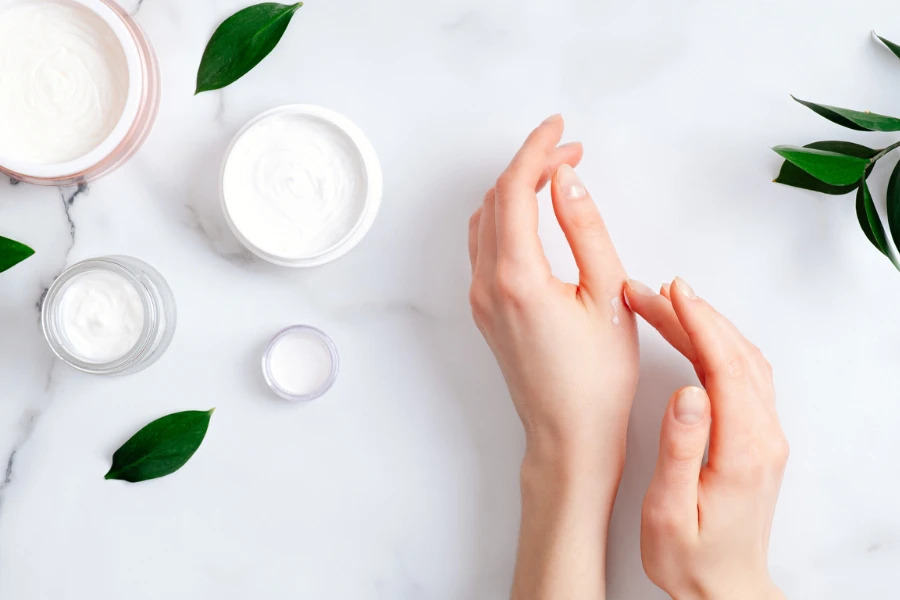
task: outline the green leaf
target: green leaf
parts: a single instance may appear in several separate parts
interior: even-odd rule
[[[33,255],[35,251],[29,247],[16,241],[0,236],[0,274]]]
[[[878,39],[900,59],[900,46],[878,35],[873,31],[873,35]]]
[[[898,162],[893,171],[889,180],[887,191],[887,214],[889,226],[895,247],[900,248],[900,162]]]
[[[783,145],[772,148],[778,154],[802,170],[823,182],[837,186],[851,185],[861,180],[870,164],[870,160],[829,151],[817,149]]]
[[[207,411],[188,411],[170,414],[152,422],[139,431],[114,453],[112,466],[104,478],[138,482],[166,476],[180,469],[193,455],[201,444],[206,434],[211,416],[215,409]]]
[[[778,176],[774,182],[799,188],[835,195],[844,195],[858,188],[858,181],[852,184],[840,186],[831,185],[823,182],[788,161],[784,161]],[[872,159],[879,151],[858,144],[840,141],[822,141],[805,145],[804,148],[809,148],[828,151],[864,159]],[[875,164],[866,169],[866,178],[870,174]]]
[[[294,14],[304,3],[300,2],[292,5],[273,3],[258,4],[239,11],[224,21],[214,33],[204,52],[198,72],[196,94],[206,91],[221,89],[233,83],[245,75],[263,60],[276,47],[286,30]]]
[[[863,181],[860,186],[857,195],[857,201],[856,210],[859,223],[864,233],[869,240],[880,252],[893,261],[894,261],[887,240],[885,230],[876,209],[869,190],[867,184]]]
[[[872,131],[889,132],[900,131],[900,119],[868,112],[862,112],[809,102],[790,96],[797,102],[809,108],[821,116],[839,125],[858,131]]]

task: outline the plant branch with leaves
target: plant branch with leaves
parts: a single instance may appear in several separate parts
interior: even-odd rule
[[[892,247],[866,181],[878,161],[900,146],[900,141],[880,150],[845,141],[823,141],[812,143],[802,147],[781,145],[772,149],[786,160],[774,182],[831,195],[841,195],[857,191],[856,210],[860,226],[869,241],[900,270],[900,262],[897,252],[900,247],[900,161],[891,175],[887,191],[887,219],[893,243]],[[801,100],[792,96],[794,100],[834,123],[855,131],[878,132],[900,132],[900,118],[863,111],[857,111]],[[900,59],[900,46],[878,35],[874,36]]]

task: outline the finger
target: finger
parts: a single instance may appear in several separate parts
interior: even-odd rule
[[[682,326],[669,299],[662,295],[656,293],[647,286],[640,282],[632,279],[627,282],[625,288],[625,297],[630,308],[639,315],[660,333],[665,340],[693,364],[701,383],[704,383],[704,374],[693,346]]]
[[[756,358],[751,353],[755,349],[731,323],[707,303],[697,297],[688,284],[682,278],[676,278],[670,288],[671,304],[682,326],[697,354],[697,358],[709,377],[714,377],[721,381],[734,380],[741,384],[742,375],[747,374],[747,368],[758,366],[754,364],[744,364]]]
[[[651,504],[667,506],[666,510],[674,513],[679,523],[696,531],[699,527],[698,516],[698,500],[699,478],[706,446],[709,436],[711,419],[710,402],[705,390],[697,387],[686,387],[677,392],[671,399],[662,423],[657,466],[648,494]]]
[[[486,195],[479,219],[477,242],[478,254],[475,269],[475,275],[491,279],[495,270],[496,258],[496,236],[495,213],[495,192],[492,188]]]
[[[712,403],[713,425],[710,444],[710,467],[720,463],[726,465],[743,464],[750,455],[759,451],[757,445],[769,437],[773,429],[778,429],[770,374],[765,360],[756,348],[744,338],[734,326],[707,303],[697,297],[688,284],[678,277],[673,283],[670,290],[673,307],[695,350],[706,375],[706,386]]]
[[[583,157],[583,145],[579,142],[571,142],[557,147],[551,154],[548,165],[541,177],[535,189],[536,192],[540,192],[551,179],[562,164],[566,164],[574,168],[579,165]]]
[[[478,238],[480,219],[483,208],[479,207],[471,217],[469,221],[468,244],[469,253],[472,270],[474,271],[477,263],[478,247]]]
[[[666,283],[665,283],[661,285],[660,293],[661,295],[670,300],[670,284]]]
[[[496,190],[497,253],[513,262],[532,264],[543,254],[537,232],[538,222],[538,210],[535,190],[548,166],[551,154],[556,148],[563,134],[564,125],[561,116],[557,115],[549,118],[531,133],[506,170],[498,179]]]
[[[575,260],[580,272],[581,286],[597,299],[613,290],[620,290],[625,280],[625,272],[598,208],[573,168],[564,164],[558,170],[553,180],[551,190],[555,214],[572,250]]]

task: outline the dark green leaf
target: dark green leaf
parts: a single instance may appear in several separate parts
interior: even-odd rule
[[[862,181],[857,194],[857,201],[856,210],[860,226],[868,239],[879,251],[887,257],[891,259],[891,252],[886,237],[885,231],[883,225],[879,216],[866,183]]]
[[[785,161],[778,176],[773,182],[833,195],[844,195],[858,188],[858,182],[849,185],[837,186],[822,182],[790,162]],[[860,158],[872,159],[879,151],[858,144],[840,141],[822,141],[805,145],[804,148],[823,150]],[[870,165],[866,172],[866,178],[870,174],[874,165]]]
[[[868,112],[862,112],[804,101],[792,96],[795,101],[809,108],[818,114],[835,123],[854,130],[863,131],[874,131],[889,132],[900,131],[900,119]]]
[[[869,160],[853,156],[849,156],[835,152],[810,148],[804,148],[792,146],[777,146],[772,149],[788,161],[814,177],[826,183],[837,186],[850,185],[855,183],[862,179],[866,170],[870,164]]]
[[[200,446],[206,434],[211,416],[215,409],[208,411],[188,411],[172,414],[153,421],[139,431],[114,453],[112,465],[105,478],[122,480],[130,482],[138,482],[166,476],[180,469],[192,456]]]
[[[887,214],[889,226],[895,247],[900,248],[900,162],[898,162],[891,175],[887,190]]]
[[[873,30],[873,34],[888,48],[894,53],[894,55],[900,58],[900,46],[874,33]]]
[[[33,249],[16,241],[0,236],[0,274],[31,256],[35,253]]]
[[[204,52],[198,72],[196,93],[224,88],[245,75],[263,60],[276,46],[285,32],[294,14],[304,4],[300,2],[292,5],[273,3],[258,4],[239,11],[224,21],[214,33]]]

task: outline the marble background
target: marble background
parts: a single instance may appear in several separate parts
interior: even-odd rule
[[[414,1],[308,0],[275,53],[247,78],[223,92],[192,96],[196,65],[212,29],[247,0],[126,0],[160,53],[164,90],[158,123],[147,145],[126,167],[88,187],[55,189],[0,183],[0,233],[32,244],[38,254],[0,277],[0,598],[4,600],[161,598],[494,599],[508,594],[518,522],[518,466],[524,442],[498,370],[469,318],[466,219],[530,128],[552,112],[565,113],[569,140],[583,140],[588,151],[580,172],[595,194],[631,275],[655,285],[680,274],[738,324],[767,354],[776,369],[783,423],[793,449],[772,539],[772,573],[791,599],[895,598],[900,545],[897,459],[900,454],[900,321],[897,317],[900,277],[859,232],[852,197],[826,197],[771,184],[780,160],[767,146],[839,138],[885,146],[897,136],[849,132],[791,102],[788,92],[816,101],[895,114],[900,96],[900,62],[870,39],[871,28],[900,42],[897,4],[883,0],[686,1],[502,0]],[[381,155],[386,179],[385,203],[374,228],[358,249],[334,264],[308,271],[283,270],[250,258],[228,231],[217,208],[217,176],[225,145],[243,123],[266,108],[294,102],[321,104],[346,114],[367,132]],[[131,254],[152,263],[167,277],[178,299],[180,326],[168,354],[150,370],[128,378],[99,380],[55,362],[38,329],[42,293],[64,267],[84,258],[113,253]],[[638,549],[639,507],[651,475],[662,408],[673,390],[693,380],[687,364],[643,327],[642,379],[632,418],[627,466],[613,520],[609,577],[610,599],[663,599],[643,575]],[[267,392],[258,368],[264,342],[283,325],[313,323],[331,333],[342,351],[343,371],[332,393],[312,405],[288,405]],[[136,428],[169,411],[218,407],[206,442],[188,466],[172,477],[137,486],[103,480],[111,454]],[[556,272],[571,279],[575,267],[543,197],[541,232]],[[875,200],[882,205],[889,164],[873,175]]]

